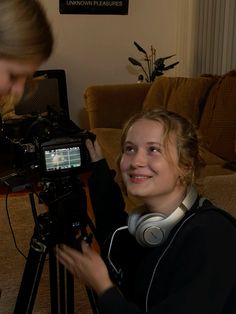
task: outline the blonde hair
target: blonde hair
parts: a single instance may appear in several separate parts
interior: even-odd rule
[[[168,145],[170,142],[173,135],[175,135],[176,139],[176,145],[178,157],[178,164],[177,166],[180,170],[184,168],[189,170],[185,176],[181,178],[181,183],[188,185],[194,183],[196,178],[200,177],[200,171],[205,164],[203,160],[200,155],[200,138],[196,129],[194,125],[189,121],[176,113],[168,111],[162,110],[158,110],[144,111],[136,114],[129,119],[124,126],[121,137],[121,154],[118,159],[118,162],[120,162],[123,152],[124,145],[128,132],[130,128],[136,121],[144,119],[155,121],[159,122],[163,127],[164,133],[163,140],[163,144],[168,157],[171,162],[171,157],[168,153]]]
[[[7,59],[13,59],[22,61],[35,60],[41,62],[49,58],[53,48],[53,34],[45,12],[43,8],[37,0],[0,0],[0,58]]]

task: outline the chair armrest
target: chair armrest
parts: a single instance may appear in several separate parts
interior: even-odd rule
[[[132,115],[142,109],[142,105],[145,97],[151,85],[152,84],[146,83],[140,84],[131,84],[109,85],[91,86],[87,88],[84,95],[85,107],[89,117],[90,129],[97,128],[121,128],[126,120]]]

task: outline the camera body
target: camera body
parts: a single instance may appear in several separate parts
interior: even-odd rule
[[[2,136],[12,143],[13,149],[14,168],[16,172],[25,173],[30,175],[30,173],[37,174],[42,178],[52,178],[60,176],[64,176],[82,173],[83,172],[89,170],[91,161],[87,148],[85,143],[86,139],[95,140],[95,135],[89,131],[81,129],[72,121],[54,114],[46,117],[39,116],[35,118],[24,120],[26,121],[7,122],[2,125]]]

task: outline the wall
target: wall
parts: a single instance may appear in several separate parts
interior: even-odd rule
[[[55,47],[54,52],[50,59],[41,67],[42,69],[57,68],[65,69],[67,78],[68,94],[71,119],[83,128],[87,128],[87,118],[83,108],[83,95],[86,88],[91,85],[125,83],[137,82],[137,71],[129,64],[128,59],[129,56],[140,58],[140,56],[133,44],[135,40],[148,51],[151,44],[157,49],[157,55],[163,57],[168,55],[177,53],[177,32],[178,8],[179,0],[129,0],[129,14],[124,16],[116,15],[61,15],[59,12],[59,0],[40,0],[46,9],[54,30],[55,38]],[[167,75],[173,75],[175,70],[170,70]],[[176,61],[173,57],[172,61]]]

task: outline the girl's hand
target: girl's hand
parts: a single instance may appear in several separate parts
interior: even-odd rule
[[[81,242],[82,253],[66,245],[62,245],[61,248],[57,247],[56,252],[58,261],[64,265],[73,275],[81,280],[88,286],[92,288],[98,295],[102,293],[113,285],[113,284],[109,276],[108,271],[104,262],[98,253],[93,250],[85,241]]]
[[[97,140],[96,139],[93,143],[90,139],[87,139],[85,143],[90,155],[92,163],[100,160],[104,158],[102,152],[101,148]]]

